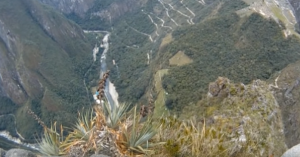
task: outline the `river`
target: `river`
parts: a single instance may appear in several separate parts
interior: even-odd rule
[[[104,89],[105,96],[108,102],[112,109],[114,106],[118,106],[119,105],[118,100],[118,94],[115,87],[108,78],[106,82],[105,91]],[[103,53],[102,53],[100,61],[101,65],[100,75],[100,79],[102,79],[103,75],[107,70],[107,66],[106,61],[107,55],[109,48],[109,39],[110,33],[107,33],[104,37],[102,41],[102,43],[101,47],[105,48],[104,49]]]
[[[99,79],[102,79],[103,75],[107,70],[107,66],[106,62],[107,54],[109,50],[109,40],[110,32],[106,31],[94,30],[84,30],[84,33],[105,33],[105,35],[102,40],[102,45],[101,43],[100,47],[104,48],[104,49],[101,56],[100,61],[101,66],[100,70],[100,74]],[[112,108],[119,105],[118,100],[118,94],[114,85],[109,79],[107,79],[104,92],[105,94],[105,96],[109,104]],[[97,52],[93,51],[93,60],[94,62],[97,60],[96,56]],[[99,50],[98,46],[93,49],[95,50]]]
[[[21,137],[19,138],[13,137],[6,131],[0,131],[0,144],[2,148],[6,148],[7,149],[15,147],[20,147],[25,149],[36,150],[39,148],[36,144],[32,144],[21,142],[24,141],[20,138],[22,138],[21,133],[20,135],[16,129],[16,133]],[[104,48],[100,61],[101,65],[100,76],[100,80],[103,76],[103,75],[107,70],[106,57],[109,50],[109,39],[110,33],[106,31],[83,31],[86,33],[97,33],[101,32],[102,33],[106,33],[106,34],[102,40],[102,44],[101,47]],[[105,90],[105,95],[109,104],[112,108],[119,105],[118,100],[118,94],[115,87],[113,83],[108,79],[106,83]],[[13,116],[15,119],[14,115],[10,114],[6,116]],[[84,85],[87,89],[87,87],[84,80]],[[94,56],[95,52],[92,53],[93,57]],[[94,58],[94,62],[96,61],[95,56]],[[89,72],[90,68],[89,70],[86,72]],[[16,120],[15,123],[16,125]]]

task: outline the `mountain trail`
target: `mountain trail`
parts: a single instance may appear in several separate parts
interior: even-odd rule
[[[177,26],[179,26],[179,25],[174,19],[170,17],[169,13],[169,9],[165,6],[164,2],[161,1],[163,0],[158,0],[166,11],[167,16],[168,16],[173,23]]]
[[[197,0],[200,4],[205,5],[206,4],[205,0]]]
[[[181,0],[180,3],[184,6],[186,10],[188,10],[193,17],[190,17],[190,21],[192,24],[196,24],[193,22],[193,18],[196,16],[194,12],[189,8],[185,5],[183,4],[183,0]]]
[[[151,17],[152,16],[144,12],[144,10],[141,11],[148,16],[152,23],[153,24],[155,25],[156,29],[155,33],[157,37],[158,35],[159,37],[158,28],[159,30],[158,25],[158,24],[154,22],[153,18]]]
[[[157,16],[156,17],[153,13],[149,13],[153,15],[162,22],[161,27],[167,28],[171,30],[173,30],[173,28],[169,26],[165,26],[164,23],[165,25],[165,21],[161,18]]]
[[[138,30],[134,28],[128,24],[126,23],[130,28],[136,32],[146,36],[148,36],[150,41],[153,42],[152,36],[148,34],[141,32]]]
[[[188,18],[187,21],[187,23],[191,25],[195,23],[193,22],[191,17],[174,8],[175,7],[170,4],[168,4],[172,10],[173,10],[183,16],[187,18]]]

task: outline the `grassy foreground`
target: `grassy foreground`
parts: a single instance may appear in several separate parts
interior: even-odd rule
[[[130,104],[121,104],[118,106],[112,107],[103,101],[99,104],[95,105],[93,110],[81,112],[74,127],[66,134],[64,127],[57,127],[55,122],[50,128],[44,125],[37,116],[33,115],[38,122],[44,127],[44,135],[39,144],[41,153],[45,155],[56,156],[89,156],[92,154],[103,154],[111,156],[168,156],[172,157],[176,156],[209,157],[217,156],[228,157],[235,157],[242,156],[246,157],[271,156],[280,156],[286,149],[282,132],[281,116],[276,101],[269,90],[268,85],[262,81],[258,80],[249,85],[237,84],[232,84],[227,78],[218,78],[218,80],[210,84],[209,96],[201,102],[203,111],[186,109],[184,110],[198,117],[191,116],[179,119],[173,116],[167,116],[159,118],[152,118],[152,112],[150,107],[142,108],[139,114],[136,107],[129,109]],[[104,87],[99,87],[100,93],[99,97],[103,99],[102,91]],[[103,84],[106,80],[101,80],[99,84]],[[199,115],[205,113],[204,117]],[[149,109],[148,112],[142,109]]]

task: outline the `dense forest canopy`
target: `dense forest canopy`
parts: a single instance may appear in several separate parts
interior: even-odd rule
[[[169,94],[167,102],[168,107],[177,109],[178,112],[182,107],[191,103],[196,103],[207,91],[208,83],[220,76],[224,76],[236,82],[248,83],[255,79],[259,79],[266,80],[275,72],[280,70],[288,64],[297,60],[300,58],[299,50],[300,46],[299,39],[293,36],[285,38],[282,31],[285,27],[280,25],[271,19],[266,19],[255,13],[248,17],[242,18],[235,14],[231,13],[196,25],[173,32],[173,36],[175,40],[169,47],[169,52],[173,54],[182,51],[195,61],[191,64],[180,67],[171,67],[170,73],[163,78],[163,86]]]

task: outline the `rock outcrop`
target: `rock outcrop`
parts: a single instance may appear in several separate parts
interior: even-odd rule
[[[106,8],[102,10],[97,10],[96,12],[92,12],[90,16],[98,16],[107,21],[114,20],[120,17],[126,13],[128,12],[132,12],[132,11],[137,9],[138,8],[143,4],[144,4],[146,0],[129,0],[125,1],[116,1],[112,3]]]
[[[98,0],[40,0],[41,2],[54,8],[67,15],[73,13],[81,18],[87,17],[91,18],[96,16],[109,22],[118,18],[128,12],[130,12],[138,8],[148,0],[112,0],[109,2],[102,1]],[[103,6],[107,6],[104,9]]]
[[[5,155],[5,157],[37,157],[36,155],[29,151],[28,151],[21,149],[12,149],[8,151],[7,152]]]
[[[283,118],[284,127],[287,146],[290,147],[300,143],[300,108],[300,94],[299,92],[300,88],[299,84],[300,78],[300,71],[299,67],[300,65],[300,61],[299,61],[289,65],[280,72],[275,80],[275,88],[274,86],[275,94],[276,98],[280,106]]]
[[[207,97],[198,102],[197,106],[187,107],[184,111],[185,115],[197,115],[198,119],[206,122],[207,128],[211,128],[224,137],[228,138],[229,143],[223,141],[225,149],[230,149],[231,155],[240,156],[244,154],[251,154],[254,156],[281,156],[287,148],[285,142],[281,112],[279,105],[274,96],[272,90],[268,83],[260,80],[255,80],[251,83],[247,85],[240,83],[231,83],[229,79],[220,77],[214,82],[209,84],[209,91]],[[181,117],[184,119],[188,117]]]
[[[0,148],[0,157],[5,157],[6,151]]]
[[[289,0],[290,3],[294,9],[294,14],[295,12],[296,17],[298,20],[299,23],[300,19],[300,1],[296,0]]]
[[[299,144],[295,146],[286,151],[281,157],[299,157],[300,153],[300,144]]]
[[[7,151],[4,150],[0,148],[0,157],[35,157],[39,156],[34,153],[30,151],[21,149],[11,149]],[[101,154],[94,154],[89,157],[109,157],[109,156]],[[46,156],[49,157],[59,157],[57,156]],[[45,156],[40,156],[41,157],[47,157]],[[62,156],[60,157],[64,157],[66,156]],[[76,157],[78,156],[73,156]]]
[[[294,9],[294,14],[296,17],[298,23],[299,24],[295,26],[299,28],[297,28],[295,29],[300,30],[299,21],[300,23],[300,1],[296,0],[289,0],[290,3]]]
[[[39,0],[45,4],[49,5],[62,12],[66,14],[74,13],[81,17],[83,17],[88,10],[95,4],[93,3],[97,0]]]

